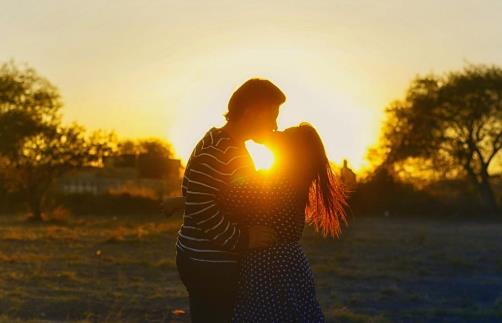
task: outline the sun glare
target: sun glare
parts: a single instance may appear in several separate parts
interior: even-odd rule
[[[246,141],[246,147],[250,154],[253,160],[254,165],[257,170],[266,170],[270,169],[273,165],[274,161],[274,155],[270,149],[263,145],[258,144],[252,141]]]
[[[264,55],[256,55],[256,51],[243,48],[233,50],[229,49],[223,53],[205,53],[190,60],[190,66],[181,66],[183,73],[179,75],[178,82],[165,86],[176,92],[177,101],[175,105],[180,112],[173,114],[166,135],[173,143],[179,156],[186,161],[189,157],[193,148],[208,129],[223,126],[225,121],[223,117],[227,109],[228,99],[239,85],[251,77],[259,77],[270,79],[286,93],[288,99],[281,107],[277,126],[281,130],[297,125],[301,122],[308,122],[314,125],[323,140],[329,159],[338,165],[346,158],[354,171],[362,171],[365,166],[365,155],[368,147],[375,142],[379,129],[380,110],[371,107],[351,93],[349,85],[356,87],[357,83],[340,65],[334,64],[328,69],[322,64],[324,56],[318,56],[293,48],[287,50],[288,55],[284,55],[284,50],[274,49],[273,44],[260,52]],[[273,162],[272,154],[265,148],[252,144],[248,146],[257,168],[262,169],[270,168]],[[296,66],[294,73],[288,67]]]

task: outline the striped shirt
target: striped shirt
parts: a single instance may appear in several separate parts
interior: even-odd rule
[[[197,261],[221,263],[237,263],[239,256],[239,252],[247,247],[247,231],[241,228],[225,214],[222,211],[219,201],[224,190],[231,182],[243,174],[254,169],[252,160],[243,143],[236,143],[227,133],[220,129],[211,128],[195,148],[189,160],[184,174],[182,190],[185,201],[185,212],[183,216],[183,223],[178,235],[176,246],[178,251],[184,253],[187,257]]]

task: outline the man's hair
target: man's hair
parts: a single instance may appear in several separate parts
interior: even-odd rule
[[[235,121],[240,119],[247,107],[254,104],[261,103],[267,103],[280,105],[285,102],[286,96],[278,87],[268,80],[254,78],[247,81],[236,90],[231,97],[228,104],[228,111],[225,115],[226,121]]]

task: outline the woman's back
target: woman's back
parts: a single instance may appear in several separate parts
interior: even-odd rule
[[[323,314],[316,299],[313,278],[308,261],[303,252],[299,243],[305,224],[305,199],[299,194],[290,181],[277,175],[255,174],[231,185],[225,195],[223,203],[226,207],[225,212],[229,212],[241,226],[258,225],[263,225],[271,227],[276,231],[278,238],[278,243],[273,247],[251,250],[241,258],[239,289],[233,320],[235,322],[324,322]]]
[[[244,226],[257,225],[263,225],[271,227],[276,231],[278,237],[279,243],[292,242],[298,242],[301,238],[305,223],[305,205],[302,201],[301,197],[289,180],[281,176],[256,173],[232,184],[225,195],[223,203],[226,212],[237,222]]]

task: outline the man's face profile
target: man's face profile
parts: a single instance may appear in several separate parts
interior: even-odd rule
[[[277,119],[279,111],[279,105],[275,104],[267,103],[262,103],[261,106],[254,109],[248,109],[250,117],[252,131],[251,132],[251,139],[258,143],[263,143],[277,128]]]

